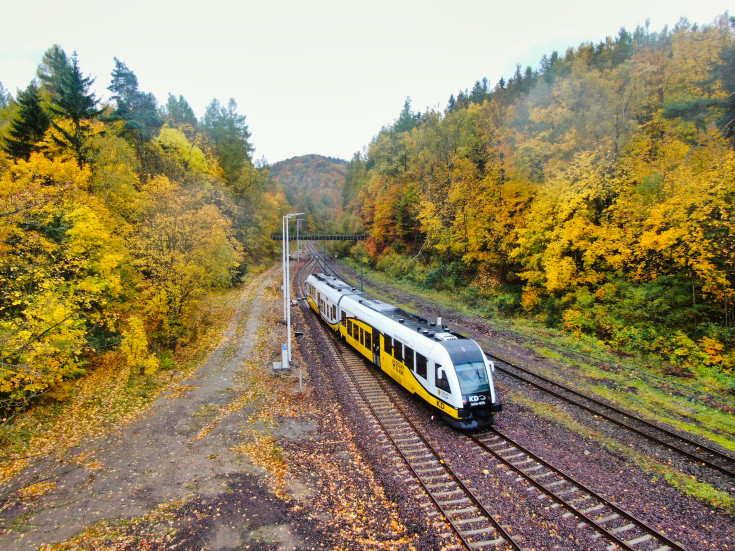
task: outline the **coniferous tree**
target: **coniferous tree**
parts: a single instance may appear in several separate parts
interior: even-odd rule
[[[57,95],[62,85],[62,81],[70,73],[71,69],[67,55],[59,45],[55,44],[45,52],[42,61],[37,70],[37,75],[41,84],[41,96],[46,103],[52,104],[58,99]]]
[[[447,107],[447,113],[451,113],[454,109],[456,102],[454,95],[452,94],[449,99]]]
[[[475,85],[470,93],[470,101],[473,103],[482,103],[487,96],[488,88],[488,83],[487,78],[483,78],[482,81],[476,81]]]
[[[69,71],[63,75],[59,82],[54,83],[51,110],[55,114],[71,121],[71,129],[68,129],[56,122],[52,123],[53,127],[58,131],[61,137],[54,136],[54,140],[61,146],[71,148],[74,152],[78,164],[80,168],[85,164],[85,155],[84,148],[88,130],[89,122],[102,112],[97,109],[98,99],[89,90],[95,79],[83,76],[79,66],[76,52],[72,57],[72,63]]]
[[[113,120],[120,120],[124,122],[124,133],[132,138],[137,143],[150,141],[157,134],[164,122],[158,114],[156,99],[152,94],[139,91],[137,77],[125,64],[114,57],[115,68],[112,74],[112,82],[108,89],[113,93],[112,99],[116,101],[117,108],[108,119]]]
[[[42,149],[36,144],[42,140],[50,124],[50,120],[42,106],[38,87],[34,81],[23,91],[19,92],[17,97],[18,109],[16,116],[11,122],[3,148],[6,152],[15,158],[21,158],[27,160],[32,152]]]
[[[404,105],[399,117],[394,126],[394,130],[398,133],[406,132],[409,131],[416,126],[418,117],[411,109],[411,101],[410,97],[407,97],[404,103]]]
[[[183,96],[179,95],[178,100],[174,95],[169,93],[167,104],[163,109],[163,115],[165,120],[169,125],[174,126],[182,130],[186,133],[186,129],[196,130],[198,127],[198,121],[192,108]]]
[[[221,167],[224,172],[225,180],[230,184],[234,184],[240,176],[244,166],[252,164],[251,155],[253,148],[249,142],[250,132],[245,122],[246,116],[237,114],[237,103],[231,97],[226,108],[222,107],[218,100],[212,100],[205,113],[202,125],[214,142]]]

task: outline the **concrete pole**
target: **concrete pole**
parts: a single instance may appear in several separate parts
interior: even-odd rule
[[[287,304],[286,299],[287,281],[286,268],[287,254],[286,249],[287,243],[286,238],[287,216],[284,216],[282,220],[282,276],[283,284],[282,288],[283,294],[283,300],[284,322],[287,317]]]
[[[289,365],[292,359],[291,340],[291,303],[290,280],[290,250],[289,229],[288,218],[286,224],[287,257],[286,260],[286,286],[287,308],[287,341],[288,357]]]
[[[290,262],[289,219],[293,217],[302,215],[306,213],[294,213],[283,216],[283,236],[284,240],[283,251],[283,265],[284,283],[283,287],[284,303],[284,317],[287,327],[287,347],[288,361],[292,361],[291,344],[291,313],[290,272]]]
[[[283,314],[283,318],[285,322],[286,316],[285,290],[285,222],[286,218],[285,215],[282,219],[282,296]]]

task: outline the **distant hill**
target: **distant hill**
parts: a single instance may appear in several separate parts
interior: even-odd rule
[[[271,177],[282,185],[290,204],[299,210],[308,213],[310,227],[323,227],[329,220],[335,220],[342,209],[342,199],[341,192],[348,166],[348,161],[314,154],[295,157],[271,165]]]

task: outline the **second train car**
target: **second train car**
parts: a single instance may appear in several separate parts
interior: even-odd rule
[[[361,292],[335,276],[318,273],[309,275],[306,281],[307,298],[310,306],[327,324],[361,354],[374,363],[405,388],[439,410],[442,417],[453,427],[463,429],[476,429],[493,425],[494,415],[502,409],[496,398],[493,380],[494,367],[476,342],[442,326],[440,319],[435,323],[408,313],[391,304],[381,301]]]

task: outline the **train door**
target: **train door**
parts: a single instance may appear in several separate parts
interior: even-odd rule
[[[373,359],[374,363],[380,367],[381,363],[380,356],[380,332],[376,328],[372,328],[372,345]]]

